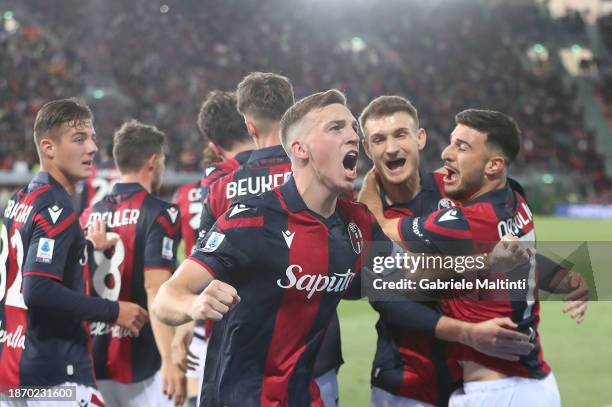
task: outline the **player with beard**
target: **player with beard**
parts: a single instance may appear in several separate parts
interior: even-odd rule
[[[115,133],[113,155],[121,176],[108,195],[85,211],[80,221],[87,227],[101,219],[108,228],[108,236],[118,240],[114,250],[95,253],[96,268],[92,272],[93,288],[97,296],[115,301],[119,299],[133,301],[148,309],[154,299],[161,284],[169,279],[176,266],[176,251],[179,239],[179,212],[177,207],[154,196],[159,190],[165,166],[164,143],[165,135],[156,128],[134,121],[128,121]],[[104,322],[92,324],[94,365],[101,392],[109,406],[136,406],[169,405],[173,398],[175,405],[182,405],[186,395],[186,374],[171,358],[171,343],[175,329],[164,324],[152,316],[150,324],[146,324],[137,337]]]
[[[377,324],[378,346],[372,370],[372,406],[403,406],[446,405],[454,380],[446,359],[444,342],[435,338],[462,343],[496,357],[507,358],[512,355],[495,354],[494,346],[502,346],[497,335],[503,335],[504,329],[493,324],[517,327],[510,319],[493,319],[489,323],[471,324],[441,315],[438,302],[433,299],[422,304],[432,309],[428,311],[410,303],[380,302],[371,303],[381,316]],[[444,194],[443,173],[420,173],[419,168],[419,156],[426,143],[425,129],[419,127],[417,111],[409,101],[399,96],[381,96],[372,101],[359,116],[364,136],[364,146],[366,153],[374,163],[380,188],[380,194],[365,183],[361,196],[362,200],[372,199],[382,203],[385,218],[424,216],[438,209],[455,205],[454,201]],[[570,303],[564,311],[584,305],[584,303]],[[481,343],[471,344],[469,339],[479,338]],[[577,291],[571,295],[570,299],[581,294]],[[570,280],[566,279],[564,283],[568,289]],[[562,287],[558,285],[554,288],[558,292]],[[490,330],[485,333],[477,331],[485,329]],[[431,318],[423,317],[432,314]]]
[[[369,205],[386,232],[393,238],[401,238],[409,248],[435,253],[451,253],[481,251],[507,233],[515,234],[527,241],[533,241],[535,237],[532,215],[522,195],[511,188],[507,179],[507,166],[517,155],[519,148],[519,131],[515,121],[501,113],[489,111],[468,110],[456,115],[457,126],[451,137],[451,144],[442,153],[447,173],[443,178],[445,193],[460,203],[460,207],[442,209],[421,217],[403,216],[399,223],[397,219],[385,219],[380,199],[370,200]],[[445,314],[468,322],[477,322],[496,317],[509,317],[519,325],[518,330],[530,334],[535,347],[531,353],[514,362],[496,359],[460,345],[449,344],[450,360],[460,361],[463,368],[464,393],[454,393],[449,405],[496,405],[500,403],[511,403],[503,405],[523,405],[535,402],[539,405],[559,405],[558,391],[549,367],[543,360],[537,330],[539,319],[539,307],[534,290],[536,261],[533,257],[529,266],[518,270],[530,283],[525,292],[513,293],[511,298],[493,298],[481,293],[480,300],[456,298],[445,299],[442,304]],[[582,301],[574,301],[566,306],[580,322],[587,305]],[[567,291],[575,290],[573,276],[562,273],[562,284]],[[500,226],[506,219],[522,219],[510,231]],[[371,174],[365,182],[371,186],[376,184]],[[578,288],[584,293],[583,287]]]

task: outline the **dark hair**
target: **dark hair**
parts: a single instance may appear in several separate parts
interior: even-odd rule
[[[34,126],[34,140],[37,147],[41,139],[45,136],[55,139],[55,135],[51,132],[66,123],[72,126],[77,126],[87,120],[93,120],[93,114],[90,108],[80,100],[75,98],[64,99],[54,100],[44,104],[38,112],[35,119]]]
[[[140,170],[148,159],[153,155],[162,153],[165,139],[165,134],[154,126],[146,125],[135,120],[131,120],[123,124],[120,129],[115,132],[113,142],[113,154],[115,162],[120,172],[125,173],[136,172]]]
[[[400,96],[385,95],[377,97],[373,100],[364,108],[359,117],[359,122],[363,131],[365,131],[365,123],[370,118],[379,118],[385,116],[389,116],[399,112],[404,112],[409,114],[414,120],[417,130],[419,127],[419,122],[417,110],[409,100]]]
[[[336,89],[332,89],[324,92],[315,93],[300,100],[293,105],[282,117],[280,124],[280,129],[281,141],[287,152],[288,150],[287,142],[288,138],[288,134],[291,127],[300,121],[310,112],[316,109],[320,109],[332,104],[339,104],[346,105],[346,98],[343,93]]]
[[[238,84],[237,91],[237,109],[243,115],[251,115],[258,119],[262,119],[277,122],[281,119],[284,113],[293,105],[294,101],[293,86],[287,77],[272,73],[253,72],[248,75]]]
[[[227,149],[232,147],[234,143],[245,142],[250,140],[243,118],[237,110],[237,100],[235,92],[221,91],[215,90],[208,94],[201,107],[198,116],[197,124],[203,136],[217,145],[222,148]]]
[[[486,134],[487,138],[486,142],[499,148],[509,164],[515,159],[519,152],[521,140],[521,132],[515,120],[511,117],[500,112],[488,110],[467,109],[459,113],[455,116],[456,123],[464,125]]]

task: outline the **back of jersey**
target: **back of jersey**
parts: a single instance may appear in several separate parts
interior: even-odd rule
[[[101,218],[107,226],[107,237],[118,238],[116,245],[105,252],[95,252],[94,261],[96,269],[91,271],[94,294],[113,301],[131,301],[147,309],[147,296],[145,290],[145,274],[148,269],[165,269],[171,272],[175,269],[176,249],[179,237],[179,212],[177,207],[153,197],[139,183],[116,183],[112,192],[86,211],[80,221],[85,227]],[[142,329],[138,337],[133,337],[128,331],[117,326],[101,322],[91,324],[93,343],[94,362],[97,379],[109,379],[124,383],[132,383],[147,379],[157,372],[160,366],[160,356],[155,343],[151,327],[148,322]]]

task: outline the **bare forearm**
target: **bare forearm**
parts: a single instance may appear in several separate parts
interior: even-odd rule
[[[449,342],[456,342],[466,344],[468,341],[470,329],[472,324],[445,316],[442,316],[437,323],[435,330],[435,338]]]
[[[160,353],[162,360],[169,360],[171,356],[171,345],[174,334],[175,328],[162,322],[153,314],[150,319],[151,326],[157,347]],[[151,308],[159,290],[159,289],[147,291],[149,309]]]
[[[165,324],[173,326],[181,325],[192,320],[187,311],[192,302],[197,298],[197,295],[173,285],[170,280],[160,287],[151,307],[152,312],[155,318]]]

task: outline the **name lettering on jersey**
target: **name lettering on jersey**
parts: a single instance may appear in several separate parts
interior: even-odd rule
[[[171,219],[171,220],[173,224],[175,223],[179,213],[176,207],[171,207],[166,210]]]
[[[90,331],[92,336],[102,336],[106,335],[111,334],[112,338],[118,338],[135,337],[127,328],[123,328],[118,325],[101,322],[92,322],[90,325]]]
[[[453,220],[458,220],[457,214],[457,210],[455,209],[446,212],[442,214],[443,215],[439,217],[438,222],[443,222]]]
[[[229,200],[237,196],[257,195],[277,187],[282,184],[291,176],[291,172],[285,172],[287,173],[274,174],[262,176],[245,178],[238,181],[229,182],[226,186],[226,199]]]
[[[52,262],[54,246],[54,239],[44,238],[40,237],[39,241],[36,256],[36,262],[48,264]]]
[[[107,226],[108,227],[113,228],[133,224],[137,224],[140,213],[140,209],[124,209],[124,210],[112,212],[97,212],[91,213],[87,222],[86,227],[92,224],[99,219],[102,219]]]
[[[220,246],[223,241],[225,237],[225,235],[217,232],[212,232],[205,244],[204,246],[197,249],[203,252],[213,252]]]
[[[419,218],[414,218],[412,222],[412,230],[415,235],[421,238],[425,236],[424,235],[420,229],[419,224]]]
[[[345,291],[348,287],[356,274],[349,269],[344,273],[335,273],[331,276],[318,274],[314,275],[307,274],[297,278],[296,273],[300,274],[304,271],[301,265],[291,265],[284,271],[288,281],[284,284],[283,279],[277,279],[277,285],[281,288],[288,289],[293,288],[300,291],[307,291],[306,298],[309,299],[317,292],[338,292]]]
[[[359,227],[354,222],[350,222],[348,226],[348,232],[350,240],[352,247],[356,254],[360,254],[362,250],[363,246],[363,236],[361,231]]]
[[[18,325],[14,332],[9,332],[1,327],[3,321],[0,321],[0,344],[5,343],[7,347],[16,349],[18,348],[25,349],[25,335],[23,334],[24,328],[22,325]]]
[[[525,233],[524,228],[533,222],[533,215],[529,208],[525,202],[523,202],[520,207],[519,210],[514,217],[503,220],[500,221],[497,226],[498,232],[500,239],[508,234],[512,234],[516,236],[519,236]]]
[[[25,222],[33,209],[32,205],[28,205],[20,203],[18,205],[14,200],[9,200],[7,204],[6,208],[4,212],[4,219],[14,219],[15,222],[20,223],[25,223]]]
[[[52,206],[54,207],[48,208],[48,211],[52,220],[53,224],[57,223],[57,221],[59,218],[63,210],[63,208],[61,208],[56,205]]]
[[[173,255],[173,247],[174,241],[170,238],[166,236],[163,237],[161,256],[164,259],[168,260],[172,260],[174,256]]]
[[[283,236],[284,239],[289,249],[291,247],[292,241],[295,235],[295,232],[291,232],[288,230],[282,232]]]
[[[240,213],[248,210],[252,208],[243,204],[236,204],[238,205],[233,206],[230,212],[229,217],[230,218]]]

